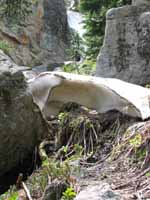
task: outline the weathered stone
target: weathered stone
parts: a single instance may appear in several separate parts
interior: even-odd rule
[[[67,17],[65,5],[64,0],[40,0],[35,3],[32,10],[33,10],[32,14],[28,16],[24,22],[19,22],[16,24],[11,24],[5,19],[1,20],[0,27],[0,39],[4,39],[8,41],[15,48],[9,53],[11,57],[17,64],[22,65],[28,65],[32,66],[37,65],[53,63],[62,63],[65,59],[66,54],[65,50],[68,45],[68,30]]]
[[[119,80],[116,79],[104,78],[80,75],[62,72],[45,72],[40,74],[34,78],[28,81],[30,90],[32,94],[34,102],[38,105],[42,113],[44,118],[48,118],[52,115],[54,116],[58,114],[62,107],[66,103],[73,102],[96,110],[100,113],[104,113],[111,110],[117,110],[125,114],[129,115],[133,117],[139,117],[143,119],[143,120],[150,117],[150,109],[149,105],[150,89],[146,88]],[[34,74],[26,74],[26,78],[34,76]]]
[[[25,80],[24,81],[24,76],[21,70],[25,70],[25,67],[19,67],[12,62],[1,50],[0,53],[0,176],[7,172],[20,163],[33,151],[36,145],[40,142],[42,137],[46,134],[46,127],[38,108],[34,104],[31,96],[28,91]]]
[[[81,191],[77,196],[75,199],[76,200],[121,200],[121,197],[117,194],[111,190],[110,186],[108,184],[99,182],[99,183],[96,184],[98,185],[90,185],[86,188]]]
[[[46,187],[43,195],[42,200],[60,200],[63,192],[66,190],[67,186],[68,185],[64,182],[58,180],[54,180],[51,184]]]
[[[150,2],[145,0],[146,1],[136,0],[138,1],[133,1],[133,5],[121,7],[112,9],[107,12],[106,29],[104,43],[97,60],[97,67],[96,74],[97,76],[118,78],[127,81],[138,84],[144,85],[150,82],[150,47],[149,49],[150,44]]]
[[[144,3],[145,4],[149,4],[149,0],[132,0],[132,4],[135,5],[142,5]]]

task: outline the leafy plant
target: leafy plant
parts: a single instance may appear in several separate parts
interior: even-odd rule
[[[15,187],[10,187],[10,189],[2,195],[0,196],[0,200],[17,200],[18,196],[18,192],[17,194],[16,189]]]
[[[87,59],[82,63],[76,63],[76,65],[73,63],[66,64],[63,66],[63,70],[64,72],[73,73],[78,73],[84,75],[93,75],[95,73],[96,67],[96,61],[88,59]]]
[[[133,139],[130,139],[129,143],[131,143],[129,144],[135,148],[139,147],[142,143],[142,138],[140,133],[138,133],[138,135],[137,133]]]
[[[61,125],[62,124],[63,124],[67,118],[68,117],[68,113],[66,112],[62,112],[58,115],[58,119]]]
[[[150,172],[148,172],[144,175],[147,177],[150,177]]]
[[[76,192],[72,189],[74,188],[69,188],[71,187],[67,188],[65,192],[63,192],[63,196],[62,196],[61,200],[73,200],[75,198],[76,194]]]

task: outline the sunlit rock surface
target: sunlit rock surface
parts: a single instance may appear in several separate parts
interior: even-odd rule
[[[97,185],[91,185],[82,190],[76,197],[75,200],[120,200],[122,199],[120,195],[119,195],[111,189],[109,185],[106,183],[98,182]]]
[[[39,1],[34,1],[35,3],[32,9],[32,13],[26,17],[26,21],[19,21],[16,23],[9,22],[6,18],[0,18],[0,40],[5,40],[9,42],[9,44],[13,46],[13,50],[9,52],[10,56],[17,64],[21,65],[25,65],[34,66],[43,64],[48,65],[55,63],[60,63],[64,62],[66,55],[66,48],[68,48],[68,42],[69,30],[68,26],[66,9],[64,0],[37,0]]]
[[[44,117],[44,118],[49,117],[58,113],[61,108],[63,104],[70,102],[74,102],[96,110],[100,113],[106,112],[110,110],[117,110],[125,114],[135,117],[139,117],[143,119],[150,117],[150,105],[149,107],[150,99],[150,90],[146,88],[119,80],[115,79],[99,78],[61,72],[45,72],[34,78],[28,81],[29,86],[29,90],[33,97],[34,102],[38,105]]]
[[[114,78],[116,78],[133,83],[143,85],[148,84],[150,80],[150,35],[150,1],[146,0],[133,0],[133,5],[124,6],[124,7],[110,9],[107,13],[106,20],[106,24],[105,37],[103,46],[100,51],[99,55],[97,59],[97,63],[96,76]]]

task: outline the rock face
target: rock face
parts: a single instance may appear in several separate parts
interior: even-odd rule
[[[132,5],[130,6],[126,6],[109,10],[107,14],[106,28],[105,37],[104,43],[97,60],[97,67],[96,74],[97,76],[118,78],[133,83],[144,85],[150,82],[150,78],[149,80],[150,74],[150,2],[146,0],[133,0]]]
[[[68,44],[68,30],[67,17],[64,0],[40,0],[35,2],[32,9],[32,14],[26,18],[27,19],[23,22],[15,24],[8,23],[6,19],[1,20],[0,27],[0,39],[9,41],[9,42],[13,47],[13,51],[10,51],[9,54],[16,63],[20,65],[31,65],[31,66],[44,64],[48,65],[54,63],[61,63],[64,61],[66,53],[65,50]]]
[[[1,176],[23,161],[29,153],[31,153],[44,135],[44,132],[46,135],[46,130],[44,122],[38,109],[33,103],[32,98],[27,89],[23,74],[21,71],[25,69],[24,67],[19,67],[12,62],[1,50],[0,52],[0,176]]]

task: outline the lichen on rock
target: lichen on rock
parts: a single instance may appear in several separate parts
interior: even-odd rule
[[[142,1],[133,1],[132,5],[122,6],[124,7],[110,9],[107,13],[106,20],[106,26],[104,43],[99,54],[97,61],[97,67],[96,74],[97,76],[117,78],[133,83],[143,85],[149,83],[150,69],[150,61],[149,57],[150,53],[149,49],[150,37],[150,19],[149,21],[150,1]]]

